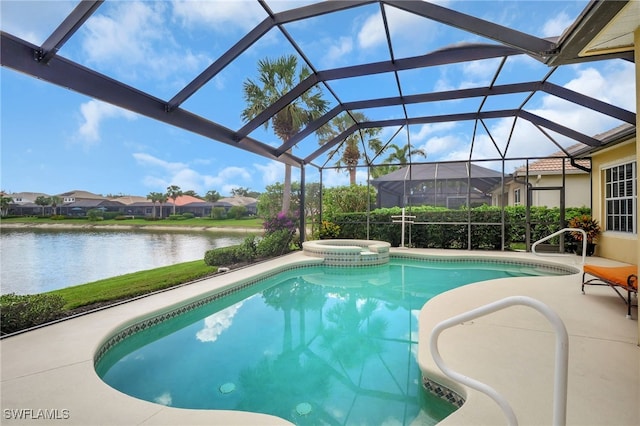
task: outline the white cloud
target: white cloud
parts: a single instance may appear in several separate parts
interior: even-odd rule
[[[142,179],[145,186],[158,190],[162,190],[170,185],[177,185],[183,190],[193,190],[197,193],[202,194],[210,190],[216,190],[224,196],[230,194],[232,189],[240,187],[250,187],[253,178],[251,173],[246,168],[231,166],[220,169],[216,175],[202,173],[195,169],[195,165],[204,165],[208,168],[208,161],[197,159],[193,160],[192,164],[166,161],[146,153],[134,153],[133,156],[139,165],[153,170]]]
[[[366,19],[359,32],[357,38],[359,47],[363,49],[367,49],[376,47],[386,42],[385,32],[380,30],[383,29],[383,24],[381,15],[379,12],[370,16]]]
[[[254,164],[254,168],[259,171],[262,175],[262,183],[266,186],[271,185],[277,182],[284,182],[284,175],[285,165],[279,162],[273,160],[265,164]],[[292,180],[296,180],[296,179],[292,177]]]
[[[122,117],[128,120],[133,120],[137,118],[137,115],[131,112],[109,104],[96,100],[92,100],[80,105],[80,112],[82,116],[82,122],[77,130],[77,134],[79,138],[87,147],[96,144],[101,140],[100,131],[100,125],[105,119]]]
[[[112,2],[103,14],[97,13],[82,26],[82,47],[89,63],[106,68],[120,77],[138,80],[151,78],[156,79],[165,79],[171,76],[175,79],[177,74],[200,69],[210,61],[205,55],[195,53],[188,49],[178,45],[168,27],[166,18],[167,8],[165,2],[151,2],[131,1],[133,2]]]
[[[423,17],[402,10],[394,7],[386,7],[385,9],[391,37],[394,42],[394,53],[396,57],[413,56],[416,52],[427,53],[434,45],[434,41],[438,34],[438,26],[435,22]],[[376,12],[365,19],[357,35],[358,45],[360,49],[373,49],[386,45],[386,35],[383,24],[381,13]],[[446,5],[449,1],[441,1],[437,4]]]
[[[573,23],[573,19],[571,19],[567,13],[561,12],[543,24],[542,31],[543,37],[549,37],[560,36],[566,28]]]
[[[264,10],[258,2],[236,1],[200,1],[174,0],[172,3],[175,16],[186,27],[190,27],[195,24],[212,27],[216,30],[227,32],[235,28],[245,31],[251,30],[261,21],[267,16]]]
[[[322,60],[324,66],[328,68],[334,66],[339,63],[342,58],[346,56],[351,54],[353,50],[353,40],[349,37],[341,37],[330,45],[328,49],[327,53]]]
[[[41,45],[55,28],[55,24],[63,21],[76,5],[77,1],[56,0],[58,1],[41,1],[37,2],[29,1],[1,1],[0,26],[2,30],[37,45]]]

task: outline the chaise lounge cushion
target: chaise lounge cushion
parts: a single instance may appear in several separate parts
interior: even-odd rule
[[[629,279],[632,275],[637,276],[637,266],[609,267],[590,265],[584,265],[584,272],[607,281],[612,285],[618,285],[624,287],[632,287],[638,290],[638,283],[637,279]]]

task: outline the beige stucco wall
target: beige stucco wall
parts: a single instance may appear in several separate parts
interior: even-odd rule
[[[625,163],[636,160],[636,139],[634,138],[629,141],[598,153],[594,154],[592,158],[593,192],[592,191],[593,201],[592,214],[600,223],[604,227],[604,175],[603,170],[608,167]],[[604,231],[598,241],[596,255],[615,260],[632,264],[636,264],[637,260],[638,241],[637,234],[622,233],[618,232]]]
[[[567,174],[565,177],[565,207],[580,207],[584,206],[589,207],[591,202],[590,193],[590,176],[586,173],[579,174]],[[534,191],[532,195],[532,206],[560,207],[560,191]],[[530,178],[530,183],[535,187],[562,187],[562,175],[541,175],[540,179],[534,178]]]
[[[567,174],[565,178],[565,207],[590,207],[591,200],[590,193],[590,176],[586,173],[581,173],[577,174]],[[552,190],[532,191],[532,206],[560,207],[560,192]],[[529,181],[533,187],[558,187],[562,186],[562,175],[541,175],[539,176],[530,176]],[[521,205],[525,205],[526,189],[524,184],[513,182],[508,182],[505,186],[505,192],[508,193],[508,201],[506,205],[514,206],[514,190],[519,188],[521,192]],[[492,195],[492,202],[494,206],[500,206],[499,191],[495,191]],[[520,179],[525,179],[521,175]]]

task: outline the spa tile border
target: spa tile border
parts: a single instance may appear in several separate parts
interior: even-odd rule
[[[432,394],[450,403],[459,408],[465,403],[465,399],[460,395],[456,392],[443,385],[424,376],[423,377],[423,387]]]

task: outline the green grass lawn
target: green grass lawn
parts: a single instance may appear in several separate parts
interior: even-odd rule
[[[11,218],[3,218],[1,222],[6,223],[45,224],[96,225],[104,226],[113,225],[124,225],[140,227],[148,226],[179,227],[201,227],[262,229],[263,219],[259,218],[233,219],[224,219],[218,220],[207,218],[195,218],[180,220],[171,220],[167,219],[152,221],[141,219],[135,219],[117,220],[113,219],[97,221],[90,221],[85,218],[68,218],[60,220],[56,220],[44,217],[15,217]]]
[[[126,299],[178,285],[214,274],[218,268],[206,265],[203,260],[197,260],[123,275],[74,286],[51,291],[47,294],[54,294],[62,296],[65,300],[64,310],[70,310],[92,304]]]

